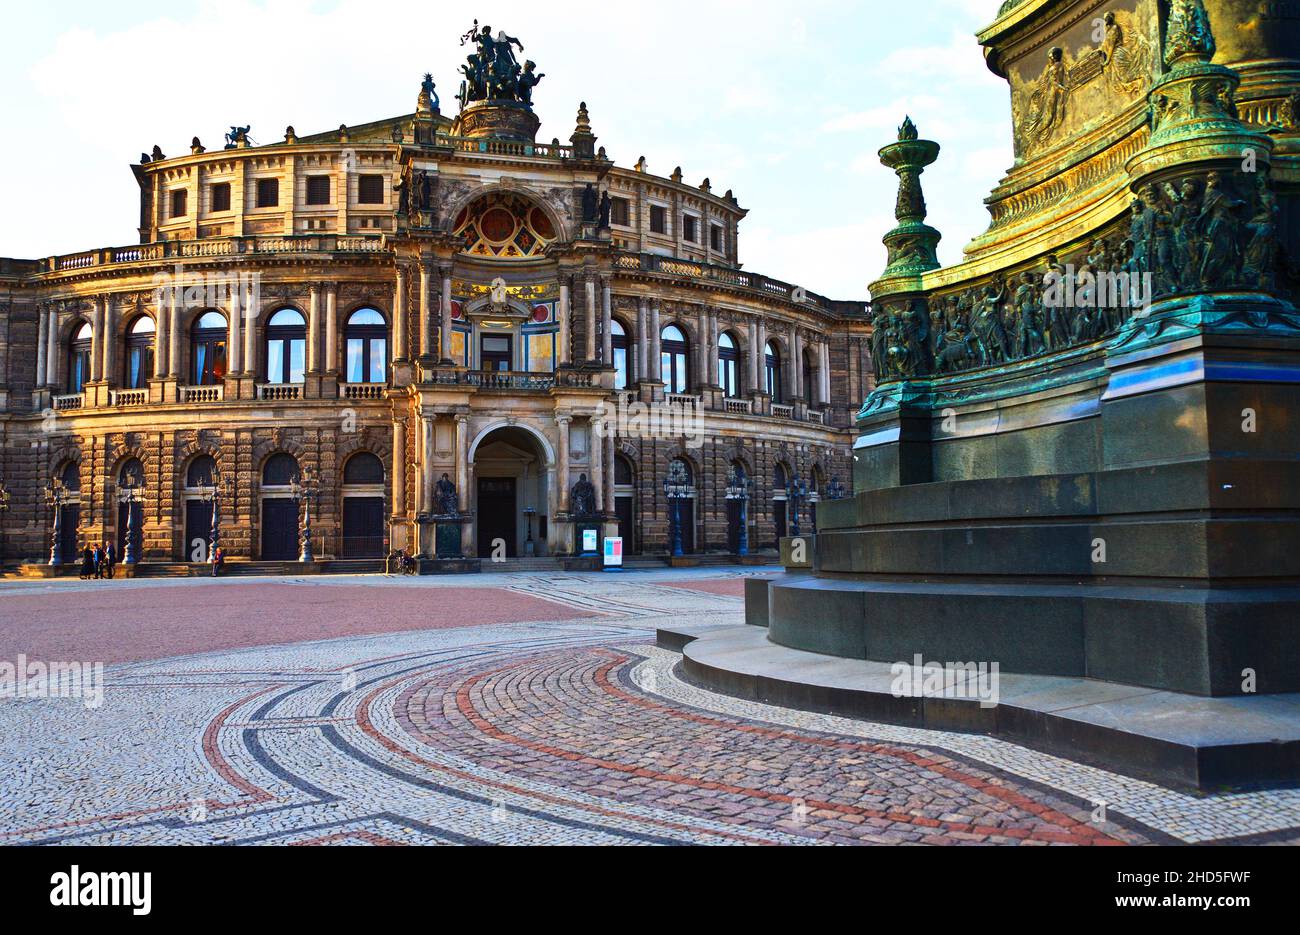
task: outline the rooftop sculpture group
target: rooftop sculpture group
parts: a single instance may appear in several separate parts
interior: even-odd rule
[[[479,27],[477,19],[474,25],[461,39],[461,46],[473,41],[478,51],[469,55],[460,69],[465,79],[461,84],[459,97],[462,108],[474,102],[487,100],[515,102],[531,108],[533,90],[545,74],[536,71],[536,63],[526,60],[521,67],[515,54],[515,47],[522,53],[524,48],[519,40],[499,30],[494,38],[490,26]]]

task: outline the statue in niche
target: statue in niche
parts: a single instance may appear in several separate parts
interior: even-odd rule
[[[610,226],[612,207],[612,200],[607,190],[601,193],[599,205],[599,219],[598,228],[601,230],[608,230]]]
[[[595,500],[595,489],[593,485],[587,478],[587,474],[581,473],[578,481],[572,487],[570,497],[572,514],[579,517],[587,517],[596,515]]]
[[[446,516],[458,515],[459,507],[455,484],[450,479],[448,473],[443,473],[441,479],[436,483],[434,499],[438,509],[438,514]]]
[[[592,183],[588,182],[581,195],[582,223],[596,223],[598,219],[598,195]]]
[[[491,281],[489,292],[491,302],[494,306],[501,307],[505,307],[508,303],[508,292],[506,280],[501,277],[497,277]]]

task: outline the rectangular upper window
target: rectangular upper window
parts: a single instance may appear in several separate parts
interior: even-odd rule
[[[629,226],[629,220],[630,212],[628,199],[617,197],[611,198],[611,224],[621,226]]]
[[[175,189],[170,192],[170,218],[184,218],[187,214],[187,198],[188,192],[184,189]]]
[[[694,243],[698,242],[698,219],[690,215],[683,215],[683,239],[688,242]]]
[[[306,178],[306,205],[327,205],[331,203],[331,195],[330,177],[325,175],[313,175]]]
[[[724,250],[723,240],[724,230],[721,225],[713,224],[710,230],[710,242],[712,250],[720,252]]]
[[[666,215],[666,209],[662,206],[650,205],[650,229],[652,233],[663,234],[667,234]]]
[[[361,175],[358,180],[358,204],[384,204],[384,177],[380,175]]]
[[[279,180],[274,178],[256,180],[256,206],[261,208],[278,206],[278,198]]]
[[[231,207],[231,184],[226,182],[212,184],[210,191],[210,199],[211,205],[210,210],[213,212],[222,212],[229,211]]]

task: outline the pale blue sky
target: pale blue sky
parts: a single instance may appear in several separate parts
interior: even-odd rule
[[[433,71],[447,112],[454,110],[461,36],[474,18],[518,36],[546,76],[534,96],[543,138],[569,138],[579,100],[587,100],[599,142],[621,166],[646,155],[652,172],[667,175],[679,164],[693,185],[710,176],[716,192],[732,189],[751,214],[741,227],[741,259],[746,268],[838,298],[861,298],[885,264],[879,237],[891,227],[896,179],[875,158],[906,112],[944,151],[924,177],[931,223],[945,235],[939,253],[946,264],[960,260],[962,246],[988,225],[982,199],[1012,163],[1006,85],[987,71],[973,33],[992,19],[998,0],[734,2],[489,2],[449,4],[399,0],[174,0],[168,3],[78,2],[12,5],[5,12],[9,40],[0,64],[6,146],[0,149],[0,255],[32,258],[136,241],[137,189],[127,166],[156,143],[169,155],[184,152],[194,134],[216,149],[230,124],[251,124],[254,140],[277,141],[288,123],[304,134],[411,112],[423,72]]]

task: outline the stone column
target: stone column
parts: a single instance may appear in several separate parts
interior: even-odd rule
[[[243,371],[248,374],[255,375],[257,370],[256,327],[259,311],[255,300],[258,294],[256,287],[250,282],[247,286],[248,290],[241,305],[244,313],[244,340]]]
[[[468,425],[469,417],[465,414],[458,414],[454,416],[455,424],[456,482],[459,509],[463,512],[469,511],[470,499],[468,490],[469,480],[469,457],[468,448],[469,442]]]
[[[636,358],[636,379],[640,381],[648,379],[649,370],[648,366],[649,352],[649,316],[648,301],[644,296],[638,299],[638,306]]]
[[[571,417],[566,415],[558,416],[556,420],[559,432],[559,441],[557,479],[557,507],[560,512],[569,512],[569,475],[570,429]]]
[[[441,284],[440,317],[441,321],[440,342],[440,357],[442,362],[451,364],[452,308],[452,265],[448,264],[440,264]]]
[[[167,327],[168,340],[167,369],[169,377],[179,379],[181,375],[180,370],[181,359],[180,340],[182,329],[181,323],[183,300],[182,290],[179,286],[170,291],[169,302],[169,319]]]
[[[103,363],[101,373],[101,379],[112,384],[116,367],[116,362],[118,311],[116,303],[112,295],[107,295],[103,298],[105,327],[103,346]]]
[[[423,357],[430,357],[432,353],[432,321],[430,303],[430,292],[432,284],[432,269],[428,263],[421,263],[420,268],[419,324],[420,332],[420,340],[419,355]]]
[[[607,367],[613,365],[612,344],[612,298],[611,285],[608,277],[602,277],[601,315],[602,327],[602,363]]]
[[[48,343],[46,358],[47,371],[46,376],[46,384],[51,387],[57,387],[59,362],[59,312],[53,308],[49,310]]]
[[[696,353],[696,363],[694,370],[696,388],[702,387],[709,382],[709,349],[708,326],[708,308],[701,306],[698,318]]]
[[[559,346],[558,350],[560,364],[572,364],[570,319],[571,309],[570,282],[568,276],[561,276],[559,284],[559,300],[557,313],[559,318]]]
[[[396,279],[392,319],[392,345],[389,358],[394,362],[407,360],[406,333],[407,316],[406,297],[406,271],[404,266],[399,264],[396,269]]]
[[[765,322],[759,320],[757,324],[758,332],[758,338],[757,343],[758,349],[757,368],[758,378],[755,389],[766,392],[767,388],[765,384],[766,360],[766,349],[768,341],[767,328]]]
[[[92,325],[92,342],[90,358],[90,377],[89,382],[97,382],[102,378],[104,337],[106,328],[104,302],[104,296],[96,296],[93,300]]]
[[[594,279],[589,276],[585,280],[585,287],[586,361],[596,361],[596,284]]]
[[[47,385],[47,360],[49,337],[49,315],[47,309],[42,307],[38,309],[38,327],[37,356],[35,384],[38,388]]]
[[[320,298],[321,287],[317,284],[311,284],[309,298],[309,312],[307,342],[306,367],[308,373],[318,373],[320,369],[320,321],[321,317]]]
[[[393,422],[392,487],[392,515],[399,516],[406,514],[406,419],[399,419]]]
[[[168,358],[170,313],[164,295],[160,294],[155,312],[155,321],[154,350],[155,354],[154,369],[154,379],[163,379],[169,374]]]
[[[802,397],[803,393],[802,381],[803,369],[803,359],[800,333],[797,327],[792,325],[789,334],[790,360],[789,375],[787,381],[791,400]]]
[[[237,279],[235,286],[231,289],[229,314],[228,371],[231,376],[243,372],[242,339],[243,312],[242,305],[242,285]]]
[[[749,340],[750,346],[748,358],[749,384],[748,389],[749,393],[758,392],[762,387],[762,375],[763,359],[765,351],[761,342],[760,325],[756,317],[749,322]]]
[[[421,424],[421,461],[422,473],[420,489],[419,508],[420,512],[432,512],[434,501],[434,488],[435,482],[433,457],[435,441],[433,417],[422,412],[420,416]]]
[[[326,286],[325,298],[326,302],[326,314],[324,368],[327,373],[337,374],[338,366],[338,330],[337,307],[337,283],[331,283]]]
[[[719,336],[717,310],[710,310],[708,314],[709,355],[708,368],[708,383],[712,386],[717,386],[719,382],[719,362],[718,358]]]
[[[597,513],[601,513],[605,510],[604,495],[604,451],[606,439],[599,436],[596,430],[596,419],[589,419],[589,434],[588,447],[591,471],[590,481],[593,486],[596,500],[595,509]]]
[[[822,405],[830,405],[830,381],[831,377],[830,368],[829,341],[824,336],[820,345],[820,392],[818,402]]]
[[[660,308],[658,300],[653,300],[650,306],[649,365],[648,372],[650,381],[662,381],[661,364],[661,337]]]

